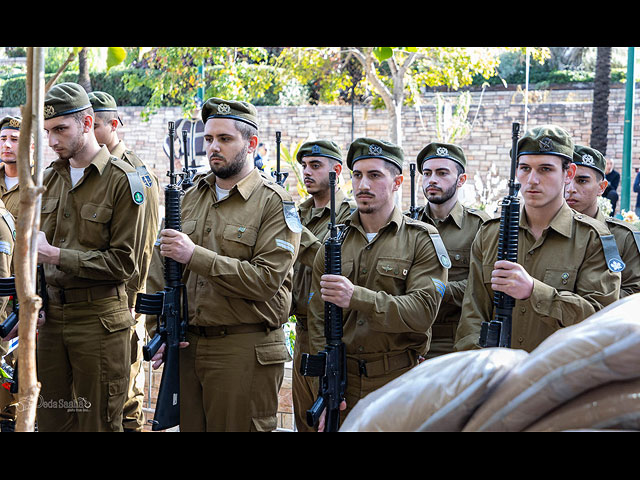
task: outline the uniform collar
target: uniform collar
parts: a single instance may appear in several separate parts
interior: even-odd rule
[[[462,204],[457,200],[447,217],[439,222],[443,222],[450,218],[451,218],[456,226],[460,229],[462,229],[463,225],[464,209]],[[424,211],[427,217],[434,223],[437,221],[431,216],[430,207],[428,201],[425,206]]]
[[[326,206],[312,214],[314,208],[314,200],[312,195],[310,197],[301,202],[299,206],[300,216],[307,218],[310,220],[315,217],[319,217],[323,215],[325,211],[331,210],[329,202]],[[344,202],[346,196],[342,189],[338,188],[336,192],[335,197],[336,210],[338,210],[340,205]]]
[[[102,145],[100,149],[97,154],[96,154],[87,168],[93,166],[101,176],[108,163],[109,165],[111,155],[109,151],[105,145]],[[56,159],[52,164],[53,168],[58,171],[63,170],[67,170],[70,164],[68,159]]]
[[[404,216],[399,208],[395,205],[389,220],[387,224],[380,229],[378,233],[382,232],[388,228],[392,228],[394,234],[398,232],[400,228],[404,221]],[[359,210],[355,210],[352,214],[345,222],[346,225],[350,225],[361,231],[363,234],[366,233],[360,221]]]
[[[254,168],[250,173],[230,189],[229,196],[233,190],[236,189],[245,201],[248,199],[253,192],[266,178],[262,176],[257,168]],[[215,190],[215,181],[216,177],[214,173],[212,171],[198,182],[198,189],[207,184],[211,189]]]
[[[601,208],[598,208],[595,218],[595,219],[604,223],[606,222],[607,218],[603,212]]]
[[[555,230],[558,233],[570,239],[572,233],[573,220],[575,212],[569,207],[564,199],[561,207],[549,224],[548,228]],[[528,224],[525,211],[524,204],[521,208],[520,219],[520,226],[528,229]]]
[[[118,158],[122,158],[124,154],[127,149],[123,141],[121,139],[110,154]]]

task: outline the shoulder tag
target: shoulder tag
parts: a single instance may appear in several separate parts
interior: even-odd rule
[[[429,233],[436,251],[436,253],[441,264],[445,269],[449,269],[451,266],[451,262],[448,253],[439,233]]]
[[[153,186],[153,182],[151,176],[146,167],[146,166],[142,165],[142,166],[135,167],[140,177],[142,183],[145,187],[150,188]]]
[[[15,240],[16,236],[16,232],[15,221],[12,215],[9,211],[5,211],[2,213],[2,217],[7,224],[11,231],[13,240]]]
[[[133,201],[138,205],[143,205],[145,198],[144,191],[144,187],[140,176],[137,170],[132,172],[126,172],[127,179],[128,179],[131,191]]]
[[[302,233],[302,225],[294,202],[290,201],[283,201],[283,211],[286,223],[288,227],[292,232],[297,233]]]
[[[614,237],[611,233],[610,235],[601,235],[600,237],[604,252],[607,265],[610,271],[615,272],[622,272],[626,266],[620,257],[616,242]]]
[[[637,249],[639,254],[640,254],[640,231],[634,231],[633,234]]]

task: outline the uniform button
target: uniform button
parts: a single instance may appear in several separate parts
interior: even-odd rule
[[[364,351],[364,347],[362,346],[358,346],[358,350],[359,352],[363,352]]]
[[[362,325],[364,324],[364,320],[361,319],[360,318],[357,322],[358,325]]]
[[[456,259],[454,260],[460,260],[461,256],[460,254],[455,254],[454,258]]]
[[[521,312],[524,313],[526,312],[526,307],[522,306],[524,307],[521,307]]]
[[[370,245],[368,245],[364,248],[367,250],[371,250],[372,246]]]
[[[65,212],[64,215],[65,218],[69,218],[70,216],[71,215],[67,212]]]
[[[519,338],[518,336],[518,341],[519,343],[523,343],[524,339],[521,335]]]
[[[211,232],[211,228],[209,227],[207,227],[206,230],[207,233],[210,233]]]
[[[97,216],[97,215],[95,212],[93,215],[93,218],[96,218]]]
[[[367,272],[367,268],[365,267],[363,267],[361,273],[366,274]]]

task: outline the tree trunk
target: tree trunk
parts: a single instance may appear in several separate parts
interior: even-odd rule
[[[611,47],[597,47],[596,67],[594,83],[590,146],[606,156],[608,129],[608,113],[610,86],[611,56]]]
[[[16,222],[16,242],[14,252],[15,277],[17,296],[20,300],[20,320],[18,326],[18,365],[19,401],[22,408],[18,409],[16,424],[16,432],[34,431],[37,401],[40,390],[40,385],[37,379],[36,360],[36,335],[38,314],[43,300],[35,293],[35,286],[37,254],[37,233],[40,227],[40,203],[42,192],[42,142],[44,102],[44,54],[42,48],[29,46],[27,60],[26,90],[27,100],[21,108],[23,118],[18,149],[18,168],[20,200],[20,214]],[[37,186],[31,172],[31,131],[36,132],[35,145],[36,158],[34,167]]]
[[[92,90],[91,80],[89,75],[87,57],[87,47],[83,47],[78,54],[79,71],[78,78],[78,82],[87,92],[91,92]]]

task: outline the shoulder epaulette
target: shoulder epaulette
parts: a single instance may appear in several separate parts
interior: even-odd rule
[[[134,203],[141,206],[145,201],[144,188],[142,181],[138,172],[135,168],[124,161],[112,156],[111,158],[112,164],[122,170],[125,174],[127,178]]]

